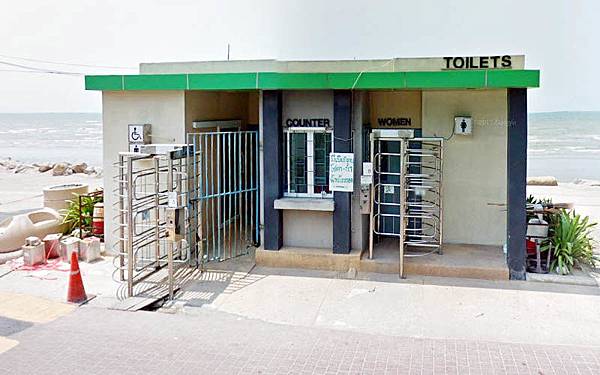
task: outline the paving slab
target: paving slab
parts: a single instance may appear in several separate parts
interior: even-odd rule
[[[48,322],[65,315],[74,310],[74,305],[52,301],[43,298],[22,294],[1,292],[0,295],[0,316],[18,320],[36,323],[43,323]]]
[[[71,314],[44,325],[39,325],[12,335],[10,339],[18,341],[18,345],[0,355],[0,374],[27,374],[38,373],[63,375],[73,373],[98,374],[116,373],[123,374],[386,374],[592,374],[600,372],[600,348],[579,346],[553,345],[511,344],[490,341],[420,338],[364,333],[323,328],[275,324],[204,309],[196,316],[165,314],[139,311],[134,313],[84,306]]]

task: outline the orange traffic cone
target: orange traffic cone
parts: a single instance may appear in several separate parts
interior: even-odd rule
[[[73,303],[77,303],[79,304],[84,302],[88,299],[85,291],[78,263],[78,257],[76,252],[71,252],[71,265],[67,297],[67,301]]]

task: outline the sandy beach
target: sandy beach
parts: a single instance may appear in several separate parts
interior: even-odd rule
[[[78,182],[89,184],[90,191],[102,186],[102,177],[80,173],[64,176],[53,176],[51,171],[40,173],[36,170],[30,170],[18,173],[0,166],[0,220],[10,216],[26,212],[43,207],[43,188],[47,186]]]

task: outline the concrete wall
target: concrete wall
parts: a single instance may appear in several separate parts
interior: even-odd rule
[[[332,216],[331,212],[310,211],[290,210],[285,210],[283,216],[283,242],[284,246],[294,247],[321,248],[332,249],[333,245],[333,237]]]
[[[282,116],[284,121],[288,118],[329,118],[333,125],[333,91],[323,90],[321,91],[286,91],[283,95],[283,103]]]
[[[284,246],[333,248],[333,216],[331,212],[308,211],[285,210],[283,216],[283,224]],[[282,118],[284,122],[287,118],[329,118],[333,125],[333,91],[289,91],[283,94]]]
[[[372,128],[389,127],[384,125],[382,126],[379,124],[378,119],[392,118],[401,118],[410,119],[411,124],[403,127],[407,128],[421,128],[421,112],[422,106],[421,91],[373,91],[368,93],[369,98],[370,116],[370,123]]]
[[[217,120],[242,120],[242,128],[244,128],[248,122],[249,112],[249,93],[245,92],[228,92],[206,91],[187,91],[185,94],[185,117],[186,131],[193,133],[192,122],[198,120],[202,121]],[[258,102],[256,102],[255,106],[258,106]]]
[[[185,143],[184,116],[184,91],[135,91],[119,92],[105,91],[102,96],[103,110],[103,158],[105,202],[105,232],[108,252],[112,248],[115,239],[113,233],[116,228],[112,219],[117,214],[113,207],[115,200],[113,193],[116,186],[112,178],[119,172],[113,165],[118,162],[118,153],[128,151],[128,124],[143,123],[152,123],[152,139],[154,143]]]
[[[495,245],[503,245],[506,238],[506,207],[507,189],[506,185],[507,141],[507,97],[506,90],[490,90],[484,91],[467,90],[463,91],[424,91],[422,95],[422,111],[423,135],[450,137],[454,124],[454,115],[472,115],[474,126],[472,136],[456,135],[444,143],[443,196],[444,243],[459,243]]]

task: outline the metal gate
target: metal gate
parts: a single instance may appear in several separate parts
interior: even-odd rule
[[[119,153],[118,173],[115,179],[117,187],[115,191],[116,224],[114,250],[118,256],[114,258],[115,266],[119,281],[126,283],[127,288],[126,297],[131,297],[140,293],[140,289],[134,293],[134,288],[141,283],[167,286],[169,296],[173,298],[176,269],[182,266],[189,266],[190,250],[189,242],[182,237],[169,236],[168,211],[177,209],[183,215],[187,214],[183,208],[187,203],[187,147],[177,147],[170,147],[171,151],[156,155],[137,153]],[[181,231],[185,232],[187,219],[183,218]],[[155,275],[161,270],[167,270],[163,274]]]
[[[259,242],[259,206],[258,131],[229,131],[225,132],[204,132],[188,134],[188,142],[191,148],[188,164],[191,168],[189,209],[190,215],[190,235],[198,254],[198,263],[213,261],[221,261],[241,255],[247,254],[252,246],[257,246]]]
[[[373,251],[376,241],[386,237],[398,238],[400,255],[399,270],[400,277],[404,275],[404,257],[428,255],[436,251],[441,254],[442,236],[442,209],[441,192],[442,182],[443,138],[414,138],[411,131],[374,129],[370,136],[371,146],[371,159],[374,173],[371,191],[369,258],[373,258]]]

